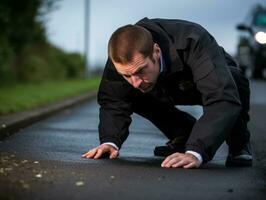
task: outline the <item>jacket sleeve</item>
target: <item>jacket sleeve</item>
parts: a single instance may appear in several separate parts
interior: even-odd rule
[[[98,102],[100,106],[100,111],[99,115],[100,121],[98,126],[100,143],[111,142],[115,143],[121,149],[121,146],[128,136],[129,132],[128,128],[131,122],[131,117],[132,111],[131,104],[132,106],[130,95],[129,95],[132,88],[116,71],[111,61],[108,58],[98,92]]]
[[[190,40],[189,56],[187,62],[187,63],[191,68],[194,81],[202,97],[203,109],[203,114],[194,126],[186,145],[187,150],[192,150],[201,154],[203,158],[203,162],[206,162],[212,159],[220,145],[225,141],[238,117],[241,109],[241,105],[237,88],[232,76],[226,63],[224,55],[214,38],[206,31],[198,40]]]

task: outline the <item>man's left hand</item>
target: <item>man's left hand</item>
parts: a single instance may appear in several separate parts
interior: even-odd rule
[[[189,153],[174,153],[169,156],[162,162],[161,167],[170,168],[170,167],[175,168],[180,168],[182,167],[187,169],[190,168],[198,168],[200,165],[199,160],[193,155]]]

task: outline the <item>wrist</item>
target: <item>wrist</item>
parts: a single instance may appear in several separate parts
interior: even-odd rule
[[[202,164],[203,160],[201,155],[198,153],[197,152],[188,150],[189,151],[184,152],[187,154],[190,154],[194,156],[197,160],[198,162],[197,163],[197,167],[198,167]]]
[[[104,144],[109,145],[113,147],[118,151],[119,151],[119,149],[117,145],[111,142],[106,142],[101,144]]]

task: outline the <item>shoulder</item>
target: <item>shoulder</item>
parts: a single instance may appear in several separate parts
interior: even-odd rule
[[[179,49],[185,48],[187,47],[189,40],[199,41],[201,37],[205,37],[210,35],[206,29],[202,26],[201,25],[194,22],[184,20],[180,19],[163,19],[159,18],[153,19],[144,18],[135,24],[138,25],[143,26],[148,29],[162,34],[162,33],[167,35],[171,40],[172,44],[175,44],[176,48],[181,48]]]
[[[144,18],[142,19],[135,24],[146,27],[155,28],[157,25],[157,28],[161,28],[167,32],[171,34],[174,33],[178,33],[189,34],[190,32],[194,32],[200,34],[207,32],[207,31],[204,27],[197,23],[185,20],[179,19],[168,19],[156,18],[152,19],[146,18]]]

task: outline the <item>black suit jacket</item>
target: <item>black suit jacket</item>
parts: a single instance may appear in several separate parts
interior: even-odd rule
[[[186,149],[195,151],[202,155],[204,163],[212,159],[216,151],[228,135],[239,115],[241,109],[241,105],[237,88],[228,66],[237,66],[233,59],[217,44],[215,40],[204,28],[197,24],[182,20],[158,19],[151,19],[145,18],[136,23],[151,32],[154,42],[158,43],[161,49],[165,63],[165,71],[159,76],[157,84],[164,88],[167,92],[166,93],[173,104],[188,105],[199,104],[203,105],[203,114],[194,126],[186,145]],[[117,73],[112,62],[108,59],[103,75],[98,94],[98,101],[100,108],[99,139],[101,143],[108,142],[114,142],[119,148],[126,139],[129,133],[128,129],[131,122],[132,106],[135,95],[150,95],[148,94],[141,94],[128,83]]]

